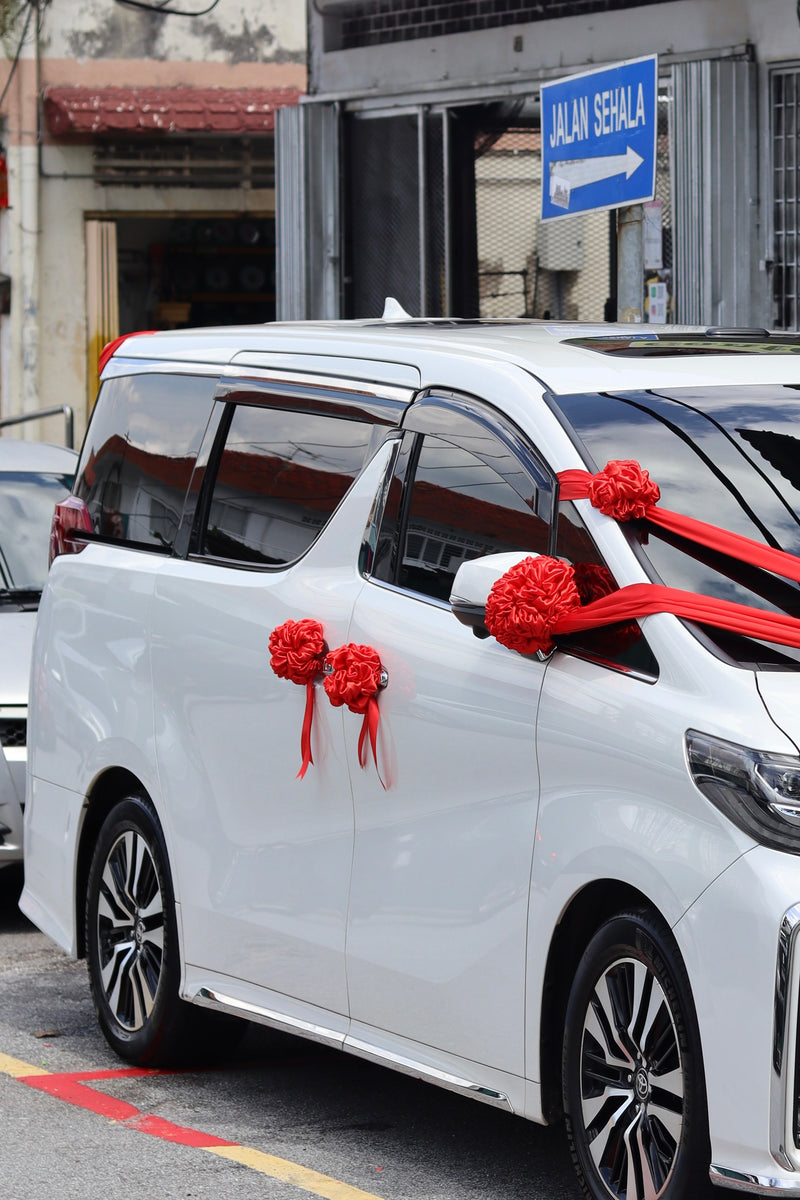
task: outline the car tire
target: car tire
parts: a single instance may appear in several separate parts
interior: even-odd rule
[[[201,1057],[207,1061],[230,1049],[247,1029],[247,1022],[200,1008],[179,999],[180,964],[174,896],[163,834],[155,813],[146,798],[133,794],[120,800],[109,813],[99,832],[89,872],[85,908],[85,940],[90,987],[100,1027],[108,1043],[123,1059],[140,1066],[184,1065]]]
[[[704,1079],[699,1034],[687,974],[669,929],[661,920],[644,910],[627,912],[605,922],[590,941],[576,971],[568,1003],[563,1051],[563,1098],[571,1153],[585,1193],[594,1200],[674,1200],[707,1193],[709,1153]]]

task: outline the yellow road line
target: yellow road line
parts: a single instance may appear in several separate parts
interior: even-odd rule
[[[242,1164],[254,1170],[292,1185],[327,1200],[382,1200],[377,1196],[295,1163],[245,1146],[234,1145],[218,1147],[207,1147],[208,1152]]]
[[[45,1069],[37,1067],[0,1052],[0,1073],[8,1075],[14,1078],[21,1078],[26,1076],[41,1075],[47,1075],[52,1073]]]

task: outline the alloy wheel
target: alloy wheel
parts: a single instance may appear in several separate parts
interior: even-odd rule
[[[684,1122],[684,1070],[675,1020],[663,988],[647,964],[635,958],[620,958],[605,969],[597,981],[585,1015],[581,1043],[581,1113],[588,1149],[609,1196],[617,1200],[657,1200],[668,1186],[678,1154]]]
[[[164,906],[161,886],[151,850],[145,838],[137,831],[128,829],[112,844],[102,871],[97,908],[97,942],[99,953],[100,981],[109,1009],[121,1027],[131,1032],[141,1029],[154,1007],[162,969],[164,950]]]

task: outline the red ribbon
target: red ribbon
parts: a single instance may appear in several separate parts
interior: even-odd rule
[[[311,735],[314,706],[314,681],[309,681],[306,685],[306,702],[301,733],[301,749],[302,763],[296,777],[303,780],[309,765],[313,765],[313,761],[311,745]]]
[[[358,758],[362,769],[367,765],[366,748],[366,742],[368,736],[377,773],[384,790],[386,786],[381,776],[377,760],[377,737],[379,722],[379,710],[377,700],[371,696],[363,720],[358,743]]]
[[[323,670],[323,661],[326,649],[322,624],[310,617],[298,621],[288,620],[273,630],[269,637],[270,665],[276,674],[306,688],[306,701],[301,732],[301,767],[295,778],[304,778],[309,765],[313,764],[311,741],[314,705],[314,679]]]
[[[658,499],[658,488],[649,480],[648,473],[634,463],[612,461],[596,475],[584,470],[569,470],[559,473],[559,497],[564,500],[590,499],[595,507],[616,519],[625,520],[644,517],[656,525],[721,553],[800,583],[800,559],[790,553],[684,515],[660,508],[653,499],[641,495],[638,506],[632,496],[632,489],[615,505],[599,495],[600,485],[614,484],[614,468],[636,466]],[[624,511],[627,506],[636,511]]]
[[[326,659],[327,674],[323,685],[330,700],[335,706],[345,706],[358,715],[364,715],[358,743],[358,760],[363,769],[367,761],[365,746],[368,737],[377,773],[382,786],[386,787],[379,770],[377,758],[377,738],[379,723],[379,711],[376,696],[382,685],[383,668],[378,654],[372,647],[350,643],[330,651]]]
[[[523,559],[493,585],[486,605],[486,626],[501,644],[523,653],[552,650],[552,636],[586,630],[664,612],[703,624],[709,624],[751,637],[800,648],[800,620],[785,614],[769,612],[733,602],[648,583],[629,585],[583,605],[579,601],[572,568],[560,560],[540,556]]]
[[[641,583],[627,586],[562,616],[551,629],[554,634],[575,632],[661,612],[666,612],[702,624],[708,624],[767,641],[800,648],[800,620],[785,614],[769,612],[733,602],[654,584]]]

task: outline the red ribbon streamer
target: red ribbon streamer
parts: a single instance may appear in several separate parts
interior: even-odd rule
[[[800,648],[800,620],[785,614],[768,612],[737,603],[654,584],[639,583],[623,587],[615,592],[573,610],[559,618],[552,627],[552,634],[567,634],[665,611],[702,624],[708,624],[767,641]]]
[[[368,737],[372,752],[377,775],[382,786],[386,791],[386,784],[381,775],[377,758],[377,737],[379,722],[379,709],[377,701],[373,695],[369,701],[363,720],[358,743],[358,758],[361,768],[365,767],[367,762],[366,751],[366,742]]]
[[[329,652],[326,661],[329,672],[325,677],[324,687],[333,706],[345,706],[358,715],[364,714],[358,745],[358,761],[362,768],[366,766],[367,760],[365,746],[368,736],[377,773],[384,790],[386,786],[381,776],[377,760],[377,737],[379,722],[379,708],[376,696],[381,687],[382,667],[378,653],[370,646],[348,643]]]
[[[296,776],[297,779],[303,779],[305,775],[309,765],[313,765],[313,759],[311,745],[311,735],[314,706],[314,684],[311,679],[306,685],[306,702],[301,733],[301,748],[302,762],[301,767]]]
[[[800,582],[800,558],[785,551],[771,547],[742,535],[727,531],[690,517],[660,508],[657,504],[651,503],[644,507],[643,516],[656,525],[726,555],[764,569],[796,582]],[[590,485],[598,477],[587,471],[574,469],[558,473],[560,500],[574,500],[590,498]]]

